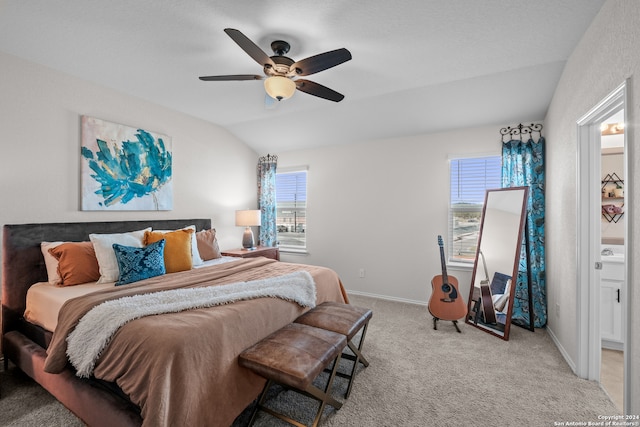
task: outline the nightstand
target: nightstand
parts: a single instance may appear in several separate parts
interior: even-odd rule
[[[254,249],[236,249],[224,251],[221,252],[221,255],[226,256],[239,257],[243,258],[260,257],[264,257],[276,260],[280,260],[279,253],[279,248],[275,247],[270,247],[258,246]]]

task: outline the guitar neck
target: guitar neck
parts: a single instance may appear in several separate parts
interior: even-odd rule
[[[448,283],[448,278],[445,258],[444,249],[441,245],[440,249],[441,263],[442,275],[443,283]]]

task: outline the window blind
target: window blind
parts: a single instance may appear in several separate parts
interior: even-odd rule
[[[301,172],[279,173],[276,174],[276,203],[306,202],[306,183],[307,171],[299,171]]]
[[[482,210],[487,189],[501,188],[501,156],[482,156],[482,157],[450,159],[450,193],[448,254],[450,261],[471,263],[475,258]]]
[[[450,168],[451,188],[451,205],[460,204],[484,204],[485,190],[493,189],[501,187],[501,156],[490,156],[492,157],[472,158],[452,159]]]
[[[306,218],[307,184],[307,170],[302,171],[298,170],[289,172],[280,172],[276,173],[276,193],[277,215],[276,221],[278,240],[280,247],[296,250],[304,250],[306,247],[306,233],[307,229]]]

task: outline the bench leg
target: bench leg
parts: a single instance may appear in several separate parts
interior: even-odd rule
[[[258,399],[258,401],[252,412],[252,414],[250,420],[248,424],[248,427],[252,426],[254,422],[258,412],[261,409],[268,409],[263,406],[263,404],[266,398],[267,392],[270,387],[272,384],[272,380],[267,380],[262,392],[261,393]]]
[[[348,381],[347,389],[343,397],[348,398],[351,392],[354,377],[359,363],[362,363],[364,367],[368,367],[369,363],[362,353],[362,349],[368,326],[368,322],[364,325],[358,346],[356,347],[352,341],[348,341],[348,346],[354,355],[343,353],[342,358],[352,361],[353,364],[349,373],[336,372],[336,376],[349,380]],[[324,372],[332,372],[328,367]]]
[[[358,347],[356,348],[353,342],[349,341],[348,346],[355,355],[355,358],[349,379],[347,390],[345,394],[345,398],[348,398],[351,392],[356,371],[359,363],[362,363],[366,367],[370,366],[367,360],[363,355],[361,351],[363,346],[368,326],[368,321],[364,326]]]
[[[357,351],[353,348],[354,346],[352,342],[347,343],[354,353],[358,356],[358,361],[364,365],[365,367],[369,367],[369,363],[366,359],[362,354],[361,352],[364,342],[366,334],[368,327],[368,321],[364,326],[362,334],[357,349]]]
[[[341,356],[339,353],[334,362],[333,368],[325,388],[324,392],[312,385],[309,386],[305,391],[311,394],[317,399],[321,401],[320,406],[313,423],[311,427],[316,427],[318,424],[322,415],[324,408],[327,403],[337,409],[341,408],[342,404],[334,399],[330,394],[331,389],[334,381],[339,363],[340,363]]]
[[[290,390],[313,398],[319,401],[320,405],[313,422],[312,427],[317,427],[327,403],[337,409],[342,408],[342,403],[333,398],[330,393],[337,371],[341,357],[340,353],[334,361],[330,376],[324,389],[324,391],[311,384],[305,389],[301,390],[289,387],[283,384],[283,386]],[[263,410],[271,415],[297,427],[307,427],[307,426],[293,419],[264,406],[264,402],[266,399],[268,389],[276,382],[268,379],[263,390],[254,409],[250,420],[248,426],[252,426],[259,410]]]

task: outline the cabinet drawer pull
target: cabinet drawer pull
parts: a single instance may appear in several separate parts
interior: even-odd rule
[[[617,289],[617,302],[620,303],[620,289]]]

